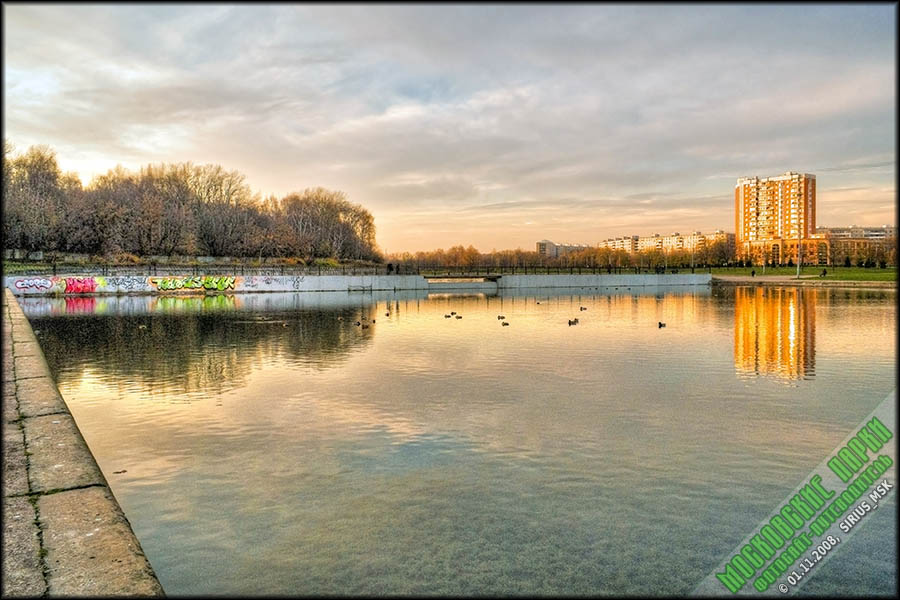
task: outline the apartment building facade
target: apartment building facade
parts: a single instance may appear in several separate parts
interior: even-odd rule
[[[816,178],[813,174],[788,171],[781,175],[769,177],[743,177],[738,179],[735,188],[735,242],[737,257],[744,260],[763,261],[781,264],[797,260],[800,250],[798,244],[802,247],[803,263],[823,264],[827,262],[828,244],[822,235],[816,234]]]

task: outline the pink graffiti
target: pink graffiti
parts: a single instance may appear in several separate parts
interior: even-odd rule
[[[65,289],[65,293],[69,294],[88,293],[93,293],[95,290],[97,285],[93,277],[87,277],[83,278],[77,277],[67,278],[65,280],[66,285]]]
[[[25,289],[30,287],[40,289],[48,289],[52,286],[52,282],[50,280],[43,278],[33,278],[31,279],[20,279],[15,282],[15,287],[18,289]]]

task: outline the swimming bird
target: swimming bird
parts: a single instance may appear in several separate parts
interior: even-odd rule
[[[361,324],[361,322],[360,321],[356,321],[355,326],[360,326]]]
[[[387,311],[385,314],[386,317],[389,317],[390,315],[389,311],[388,313]]]
[[[367,324],[362,324],[361,327],[361,329],[365,329],[369,328],[369,325]]]
[[[376,320],[374,319],[373,318],[372,323],[376,323]]]
[[[449,314],[445,314],[444,317],[447,318],[451,318],[451,315]]]
[[[457,313],[455,311],[451,311],[450,315],[451,314],[452,315],[456,315]]]
[[[503,326],[509,326],[509,322],[505,321],[504,321],[500,324]]]
[[[460,315],[456,315],[456,319],[462,319],[462,316]]]
[[[579,310],[581,311],[585,311],[588,309],[585,307],[580,307]]]
[[[138,326],[138,329],[145,329],[148,327],[144,324],[142,324]]]
[[[666,327],[666,323],[660,322],[658,322],[658,328],[661,328]]]
[[[498,320],[504,320],[505,318],[505,316],[503,315],[498,315]]]

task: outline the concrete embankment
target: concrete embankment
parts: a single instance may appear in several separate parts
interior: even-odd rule
[[[346,292],[402,291],[413,290],[437,292],[452,290],[488,291],[500,289],[537,289],[544,288],[669,286],[676,285],[709,285],[711,277],[708,273],[688,274],[671,274],[588,274],[500,275],[462,279],[427,278],[421,275],[300,275],[244,276],[215,275],[105,276],[92,275],[78,276],[49,276],[28,275],[4,277],[4,286],[17,295],[158,294],[234,292],[239,293],[268,292],[327,292],[331,291]]]
[[[164,596],[163,591],[129,524],[56,387],[31,326],[8,288],[4,291],[2,308],[3,338],[3,518],[4,528],[2,578],[2,596]]]
[[[633,287],[656,286],[691,285],[709,285],[712,276],[708,273],[682,274],[669,274],[621,274],[617,275],[605,274],[542,275],[504,275],[498,279],[498,285],[501,289],[518,288],[556,288],[579,287]]]
[[[897,281],[869,281],[847,280],[833,280],[811,276],[804,276],[799,279],[789,276],[742,276],[714,275],[712,279],[712,285],[731,286],[743,286],[747,285],[764,286],[775,286],[782,287],[789,286],[812,287],[841,288],[897,289]]]

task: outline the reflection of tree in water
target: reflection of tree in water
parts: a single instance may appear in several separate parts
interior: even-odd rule
[[[98,317],[39,318],[32,321],[33,329],[40,331],[39,339],[48,363],[58,382],[81,378],[88,369],[107,382],[137,386],[148,394],[171,393],[187,393],[218,394],[241,385],[256,366],[263,366],[277,359],[297,362],[308,368],[326,369],[343,362],[352,350],[370,342],[375,326],[371,324],[375,306],[323,311],[173,315]],[[366,329],[356,325],[357,321],[371,325]]]

